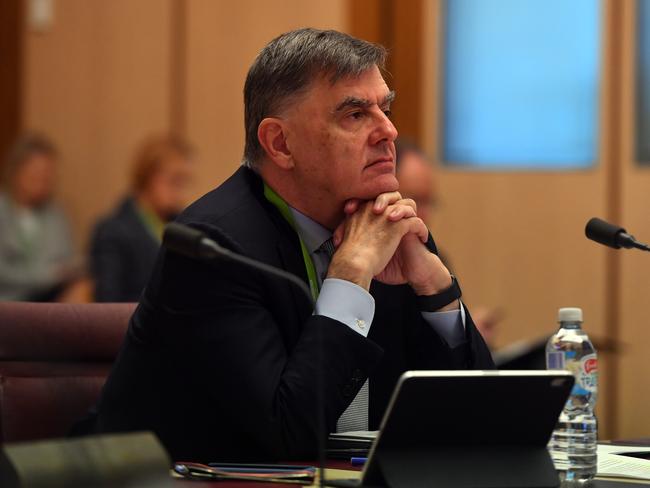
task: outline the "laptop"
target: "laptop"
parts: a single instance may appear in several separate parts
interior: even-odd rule
[[[360,480],[326,481],[329,486],[360,486],[422,487],[426,486],[545,488],[559,485],[559,480],[546,447],[559,416],[574,383],[574,376],[566,371],[410,371],[403,374],[397,384],[382,421],[379,433],[372,447]]]

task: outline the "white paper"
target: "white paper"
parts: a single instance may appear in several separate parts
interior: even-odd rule
[[[650,460],[642,459],[629,456],[620,455],[621,453],[650,452],[650,447],[630,446],[621,446],[606,444],[599,444],[597,448],[598,459],[597,476],[602,477],[613,477],[632,478],[642,480],[650,480]]]
[[[332,433],[328,436],[333,439],[341,438],[350,439],[369,440],[373,440],[377,437],[378,431],[347,431],[349,432]]]

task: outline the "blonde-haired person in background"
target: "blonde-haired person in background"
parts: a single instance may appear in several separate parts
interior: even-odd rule
[[[53,201],[53,196],[58,151],[50,140],[40,134],[27,134],[17,140],[9,152],[5,164],[0,195],[0,300],[51,301],[58,300],[79,275],[80,265],[75,259],[72,241],[68,222],[62,210]]]
[[[99,222],[95,229],[91,243],[91,269],[94,281],[94,297],[97,302],[129,302],[138,300],[153,268],[165,223],[174,219],[187,203],[187,191],[191,177],[192,167],[191,163],[192,149],[187,142],[175,136],[154,136],[145,141],[136,153],[133,168],[130,194],[120,202],[110,215]]]

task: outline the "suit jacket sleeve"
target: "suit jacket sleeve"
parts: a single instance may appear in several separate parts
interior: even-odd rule
[[[478,369],[496,369],[488,348],[478,330],[474,324],[469,311],[463,303],[466,315],[465,327],[466,341],[455,347],[450,347],[419,314],[412,317],[411,322],[417,324],[410,332],[410,336],[408,341],[410,345],[412,362],[411,369],[433,370],[446,369],[455,370]]]
[[[413,369],[496,369],[489,349],[475,325],[467,308],[463,302],[466,319],[465,324],[466,342],[453,348],[449,347],[445,342],[422,317],[419,313],[410,317],[407,322],[417,324],[410,334],[410,342],[412,350]],[[406,292],[410,295],[411,306],[407,307],[407,313],[418,309],[414,293],[410,289]],[[430,233],[426,244],[431,252],[438,254],[437,247]],[[437,351],[436,355],[431,354],[433,350]]]
[[[298,318],[292,326],[282,312],[293,313],[294,305],[289,284],[226,260],[218,260],[214,266],[190,260],[173,253],[163,251],[142,306],[164,311],[156,318],[157,336],[165,342],[164,346],[178,352],[177,359],[195,384],[200,385],[208,399],[226,410],[226,415],[239,425],[234,426],[253,441],[251,448],[264,456],[285,459],[314,457],[318,444],[318,405],[323,404],[327,431],[333,431],[338,418],[361,387],[363,382],[382,355],[381,348],[343,324],[330,318],[308,314]],[[133,334],[144,338],[148,331],[139,329],[135,320]],[[322,380],[322,397],[318,391]]]

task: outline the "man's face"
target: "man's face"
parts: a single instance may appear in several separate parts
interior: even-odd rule
[[[31,154],[24,162],[14,176],[14,181],[13,186],[19,200],[24,204],[35,207],[43,204],[48,201],[52,194],[54,186],[55,172],[55,161],[51,156],[39,153]]]
[[[395,152],[394,141],[398,133],[388,117],[393,94],[388,88],[376,66],[353,78],[344,78],[332,85],[326,77],[317,78],[304,95],[287,109],[283,117],[287,124],[286,143],[293,157],[296,182],[325,204],[338,206],[350,198],[373,199],[380,193],[397,190],[398,184],[395,174]]]

